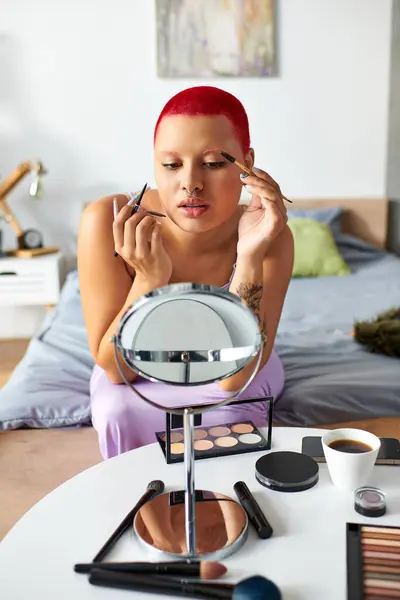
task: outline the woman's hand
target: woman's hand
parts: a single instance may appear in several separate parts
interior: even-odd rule
[[[238,229],[239,237],[237,249],[238,256],[259,256],[262,261],[270,245],[282,231],[288,219],[286,208],[283,201],[279,185],[264,171],[254,168],[255,175],[246,176],[241,178],[247,189],[252,195],[251,201],[240,220]]]
[[[141,210],[132,215],[132,206],[125,205],[118,213],[113,223],[113,231],[115,250],[135,271],[137,277],[163,283],[159,285],[168,285],[172,272],[172,263],[163,245],[161,233],[161,226],[154,217],[148,214],[145,210]]]

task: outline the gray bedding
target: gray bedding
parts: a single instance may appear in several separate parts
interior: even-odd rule
[[[286,386],[276,405],[276,416],[281,423],[292,425],[313,425],[355,419],[400,415],[400,360],[370,353],[356,343],[350,335],[354,321],[372,318],[379,312],[400,305],[400,259],[385,252],[379,252],[354,238],[342,235],[337,240],[340,251],[351,267],[352,275],[340,277],[293,279],[290,284],[276,341],[277,349],[284,362],[286,373]],[[15,370],[7,385],[0,391],[0,429],[14,429],[22,427],[60,427],[90,424],[89,382],[93,364],[88,347],[81,307],[77,271],[70,272],[64,285],[59,305],[48,315],[38,335],[33,338],[24,357]]]
[[[292,279],[287,296],[276,342],[278,351],[285,365],[286,381],[284,392],[276,404],[277,417],[283,424],[307,426],[366,418],[395,416],[400,414],[400,359],[371,353],[355,342],[351,335],[354,320],[370,320],[379,313],[395,306],[400,306],[400,259],[385,253],[358,253],[353,247],[353,260],[348,260],[353,272],[350,276],[307,279]]]

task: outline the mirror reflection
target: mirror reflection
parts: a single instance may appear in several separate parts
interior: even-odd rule
[[[207,286],[186,285],[187,291],[182,293],[182,286],[176,285],[163,288],[162,292],[135,305],[128,312],[122,322],[118,338],[118,346],[126,364],[135,371],[145,377],[157,381],[174,384],[191,385],[205,384],[225,378],[242,369],[257,353],[260,343],[260,335],[257,322],[252,313],[233,297]]]
[[[239,505],[230,498],[221,494],[203,490],[196,490],[196,552],[201,555],[217,552],[226,546],[235,542],[244,532],[247,524],[246,515]],[[179,491],[163,494],[141,508],[134,522],[134,529],[144,543],[157,550],[179,555],[185,555],[187,551],[185,532],[185,509],[183,492]]]

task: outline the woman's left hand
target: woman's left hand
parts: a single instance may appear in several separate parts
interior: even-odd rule
[[[251,175],[241,178],[247,189],[252,195],[251,201],[240,219],[238,230],[239,237],[237,249],[238,256],[259,256],[263,259],[270,245],[283,230],[288,219],[286,210],[279,185],[265,172],[260,169],[253,168],[255,175]]]

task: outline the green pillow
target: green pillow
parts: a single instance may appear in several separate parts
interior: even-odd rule
[[[346,275],[351,272],[349,267],[340,254],[328,224],[307,218],[296,218],[294,219],[289,219],[288,224],[292,232],[294,239],[294,255],[295,253],[292,277],[310,277],[327,276]]]

